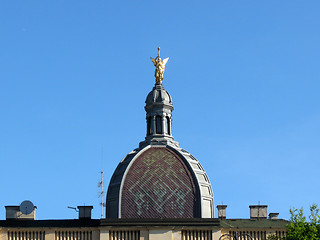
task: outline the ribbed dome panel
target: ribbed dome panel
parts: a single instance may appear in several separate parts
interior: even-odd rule
[[[200,201],[196,201],[198,192],[190,171],[180,157],[168,148],[158,147],[153,147],[144,152],[134,161],[127,173],[124,182],[122,190],[121,209],[121,218],[191,218],[200,217]]]

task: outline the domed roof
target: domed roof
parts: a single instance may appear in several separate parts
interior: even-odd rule
[[[135,150],[130,153],[120,162],[111,179],[107,194],[107,210],[106,218],[213,218],[213,198],[212,189],[208,177],[200,163],[189,153],[183,149],[170,146],[149,146]]]
[[[145,103],[146,103],[146,107],[150,105],[157,104],[163,104],[172,105],[172,100],[170,94],[166,91],[162,85],[163,84],[156,84],[153,88],[152,90],[147,96]]]
[[[213,193],[209,179],[203,168],[196,158],[188,152],[180,148],[179,143],[174,140],[172,133],[172,116],[173,106],[171,97],[162,84],[162,78],[164,67],[159,65],[156,70],[156,82],[151,92],[147,95],[145,108],[146,114],[147,131],[145,140],[139,143],[139,148],[129,153],[119,164],[111,178],[107,193],[106,206],[106,218],[155,218],[159,219],[168,218],[214,218],[214,210]],[[160,57],[156,58],[160,61]]]

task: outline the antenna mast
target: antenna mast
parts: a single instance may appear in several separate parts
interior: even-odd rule
[[[104,203],[104,179],[103,181],[104,177],[104,173],[103,171],[99,172],[101,173],[101,180],[98,184],[98,188],[99,187],[101,188],[99,193],[99,197],[101,197],[101,203],[100,201],[101,209],[101,218],[103,218],[104,208],[105,204]]]

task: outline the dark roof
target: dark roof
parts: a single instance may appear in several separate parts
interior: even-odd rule
[[[182,218],[150,219],[145,219],[139,218],[141,219],[101,219],[101,226],[206,226],[211,227],[215,226],[220,226],[220,220],[215,218],[216,219],[208,218],[186,218],[180,219]]]
[[[67,220],[0,220],[0,227],[18,227],[22,228],[35,227],[58,227],[62,228],[79,227],[96,227],[100,225],[100,220],[98,219],[69,219]]]
[[[206,218],[190,218],[154,219],[145,219],[139,218],[141,219],[79,219],[57,220],[0,220],[0,227],[25,228],[44,227],[42,228],[51,227],[61,228],[84,227],[97,227],[101,226],[120,227],[124,227],[133,226],[137,227],[142,226],[178,226],[182,227],[195,226],[211,227],[234,228],[281,228],[285,228],[289,221],[281,219],[274,220],[268,219],[224,219],[220,220],[215,218],[216,219]]]
[[[221,225],[219,219],[213,219],[187,218],[181,219],[175,218],[173,219],[83,219],[61,220],[0,220],[0,227],[17,228],[41,228],[51,227],[61,228],[84,227],[91,227],[108,226],[112,227],[133,226],[139,227],[140,226],[193,226],[216,227]]]
[[[289,221],[282,219],[234,219],[224,219],[220,221],[221,225],[221,227],[226,228],[286,228],[286,226],[289,222]]]

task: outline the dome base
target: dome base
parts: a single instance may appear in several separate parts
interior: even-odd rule
[[[171,146],[177,148],[181,147],[180,146],[178,142],[173,140],[173,137],[168,137],[160,136],[158,137],[152,136],[152,138],[150,138],[146,137],[146,140],[139,143],[139,148],[143,148],[147,146],[148,145],[154,146],[155,145],[160,145]]]

